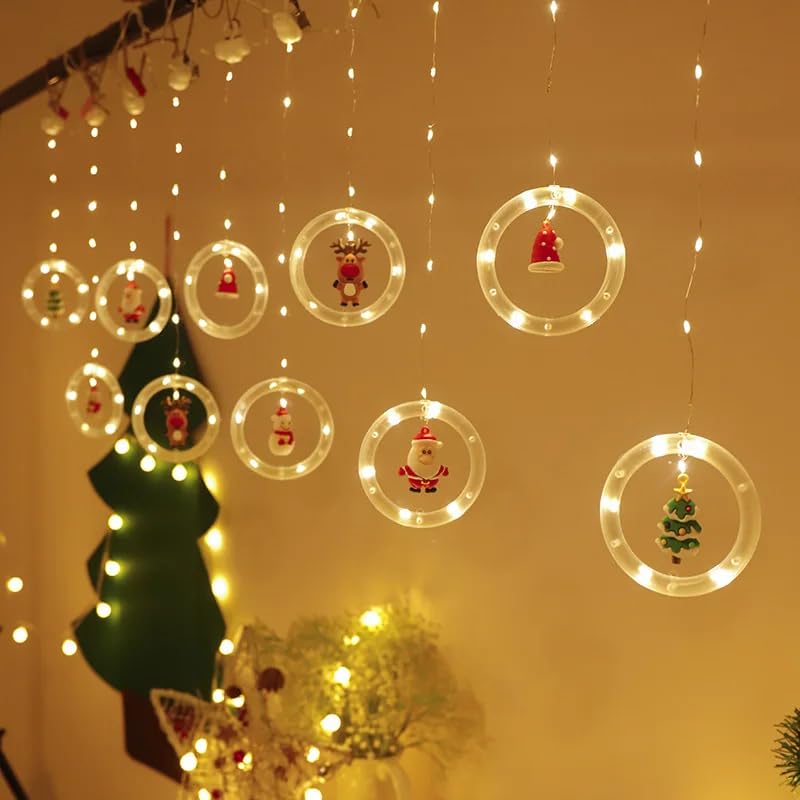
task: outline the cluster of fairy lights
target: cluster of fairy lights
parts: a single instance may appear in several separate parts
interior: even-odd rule
[[[204,755],[208,749],[208,740],[201,737],[194,742],[193,747],[182,755],[179,762],[184,772],[192,772],[199,764],[198,755]],[[363,612],[359,618],[360,625],[369,632],[375,632],[386,626],[386,616],[380,607],[372,607]],[[246,701],[245,695],[241,693],[234,697],[229,697],[223,688],[217,686],[212,693],[212,702],[219,704],[225,703],[236,709],[243,707]],[[339,664],[328,673],[331,682],[346,689],[350,684],[354,674],[346,664]],[[339,731],[343,723],[341,717],[333,711],[319,719],[319,726],[322,732],[329,736]],[[319,748],[313,745],[306,748],[305,757],[308,763],[315,764],[320,760],[322,754]],[[230,656],[235,652],[236,644],[230,639],[226,638],[219,644],[219,653],[223,656]],[[323,796],[322,790],[315,786],[311,786],[304,789],[303,800],[322,800]],[[355,647],[361,642],[361,634],[356,632],[346,636],[343,643],[349,647]],[[251,769],[253,762],[253,753],[245,753],[242,762],[238,765],[242,769]],[[205,787],[198,790],[198,800],[211,800],[212,795]]]
[[[287,238],[287,230],[286,219],[287,207],[286,203],[289,181],[288,150],[288,122],[289,112],[292,106],[290,58],[294,48],[291,43],[287,43],[285,47],[284,66],[284,91],[281,100],[281,198],[278,203],[278,210],[281,238],[281,248],[277,260],[280,265],[286,265],[286,255],[284,249]],[[288,308],[285,304],[279,308],[279,314],[282,319],[288,318]],[[284,354],[280,360],[280,367],[284,370],[288,368],[288,359]],[[280,405],[285,408],[287,404],[286,399],[280,398]],[[288,335],[285,340],[289,340]]]

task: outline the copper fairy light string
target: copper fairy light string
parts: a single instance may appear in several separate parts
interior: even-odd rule
[[[292,106],[290,61],[294,46],[288,42],[285,46],[284,61],[284,89],[281,106],[281,198],[278,204],[281,242],[281,250],[278,256],[278,262],[283,266],[286,262],[285,247],[287,234],[286,215],[286,201],[289,183],[288,146],[288,115]],[[288,358],[284,353],[279,360],[281,369],[288,369]],[[286,319],[288,315],[288,309],[287,305],[282,305],[278,311],[282,319]],[[281,397],[281,406],[285,407],[285,400]],[[288,335],[285,341],[289,341]]]
[[[683,330],[686,336],[689,355],[689,385],[685,431],[688,434],[693,415],[695,386],[696,360],[692,328],[689,318],[689,304],[698,266],[700,253],[703,247],[702,174],[703,157],[700,147],[700,116],[701,82],[703,74],[702,60],[707,37],[711,0],[705,0],[705,8],[700,38],[694,70],[695,84],[695,95],[693,133],[693,159],[696,169],[697,235],[694,244],[691,270],[685,292],[683,308]]]
[[[552,18],[552,40],[551,51],[545,84],[545,117],[548,121],[548,161],[552,169],[552,184],[556,185],[556,169],[558,160],[552,149],[554,116],[551,111],[552,93],[558,43],[557,32],[557,20],[558,4],[556,0],[551,0],[548,7]],[[548,220],[555,215],[555,206],[551,206]]]
[[[430,86],[430,102],[429,121],[426,128],[427,158],[430,191],[427,197],[428,210],[427,227],[427,253],[426,270],[429,275],[433,272],[434,264],[434,211],[436,199],[436,177],[434,143],[437,114],[436,87],[438,68],[437,56],[439,31],[440,0],[435,0],[432,5],[433,18],[432,33],[432,48],[429,72]],[[425,345],[428,326],[426,321],[422,321],[419,326],[420,344],[420,372],[421,384],[420,395],[423,401],[427,401],[426,364],[426,350]]]
[[[348,61],[347,76],[350,83],[351,93],[350,123],[346,130],[346,157],[347,207],[351,207],[352,199],[357,193],[352,179],[353,163],[353,141],[358,99],[355,67],[354,60],[356,45],[356,22],[361,6],[362,0],[350,0],[350,14],[347,27],[350,39]],[[348,224],[348,238],[352,238],[352,232]]]

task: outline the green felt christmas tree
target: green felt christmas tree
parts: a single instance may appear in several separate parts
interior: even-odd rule
[[[124,695],[127,751],[133,757],[173,777],[179,776],[179,767],[150,707],[149,693],[152,688],[170,688],[208,699],[217,648],[225,632],[224,619],[213,595],[198,541],[214,523],[219,508],[195,464],[186,462],[187,476],[182,482],[172,478],[171,464],[160,462],[149,472],[141,468],[145,454],[128,428],[125,437],[128,445],[115,446],[88,474],[97,493],[122,522],[118,530],[108,530],[88,562],[89,578],[98,592],[97,601],[109,604],[111,615],[102,618],[94,609],[75,624],[76,638],[86,660],[102,679]],[[139,391],[153,379],[172,371],[177,343],[182,374],[202,380],[183,325],[169,324],[159,335],[134,347],[119,378],[128,415]],[[168,447],[162,397],[158,395],[148,404],[145,416],[148,432],[160,445]],[[201,435],[205,420],[203,405],[196,399],[188,409],[190,437]],[[121,565],[116,576],[104,568],[110,560]]]
[[[687,553],[695,555],[700,546],[700,541],[695,534],[702,532],[702,528],[699,522],[694,518],[697,508],[694,500],[691,496],[693,490],[688,487],[689,476],[685,473],[681,473],[678,477],[679,486],[674,488],[674,497],[662,508],[667,514],[657,526],[664,533],[657,538],[657,542],[662,549],[670,551],[672,555],[671,560],[673,564],[681,564],[681,554]]]
[[[62,316],[65,310],[63,300],[61,293],[58,289],[54,288],[48,291],[46,306],[47,314],[52,318],[57,318]]]

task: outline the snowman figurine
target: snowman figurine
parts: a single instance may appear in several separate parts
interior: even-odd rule
[[[295,444],[295,439],[292,424],[292,418],[286,407],[281,404],[271,418],[273,425],[273,430],[269,440],[269,449],[272,454],[280,456],[287,456],[293,451]]]
[[[145,311],[145,307],[142,303],[142,292],[135,280],[132,279],[127,282],[123,292],[118,310],[122,315],[125,322],[129,324],[134,324],[139,322]]]
[[[398,474],[407,478],[409,485],[409,491],[416,493],[435,493],[440,479],[449,475],[449,468],[440,463],[438,452],[443,445],[443,441],[438,440],[428,426],[422,426],[418,434],[413,437],[406,464],[399,468]]]

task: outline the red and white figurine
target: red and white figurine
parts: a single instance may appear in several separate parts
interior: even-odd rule
[[[226,258],[224,264],[224,268],[216,291],[218,296],[229,299],[238,299],[238,290],[236,276],[231,260]]]
[[[142,302],[142,292],[135,280],[131,279],[126,284],[125,288],[123,289],[122,296],[118,310],[122,315],[125,322],[129,324],[134,324],[139,322],[145,312],[145,308]]]
[[[338,265],[337,277],[332,286],[340,292],[340,305],[344,307],[348,306],[357,307],[360,303],[360,294],[362,290],[368,288],[368,284],[364,277],[364,264],[367,248],[371,246],[369,242],[359,238],[352,241],[340,238],[330,246],[334,251]]]
[[[435,493],[440,479],[449,475],[449,468],[441,463],[438,454],[443,445],[442,441],[438,440],[428,426],[422,426],[419,432],[411,441],[411,445],[406,464],[399,468],[398,474],[407,478],[409,485],[409,491],[416,493]]]
[[[273,425],[273,431],[269,439],[269,449],[272,454],[282,456],[287,456],[293,451],[295,444],[295,438],[292,425],[292,417],[285,406],[281,404],[271,418]]]
[[[100,393],[96,379],[92,378],[89,385],[89,394],[87,400],[86,413],[92,415],[96,414],[101,410],[102,406],[100,399]]]
[[[557,235],[549,221],[545,220],[536,236],[532,247],[531,262],[527,269],[533,273],[555,273],[563,271],[565,265],[560,260],[559,252],[563,246],[563,240]]]
[[[191,404],[191,398],[184,396],[175,397],[171,395],[163,400],[168,441],[171,448],[182,448],[188,443],[189,427],[188,410]]]

